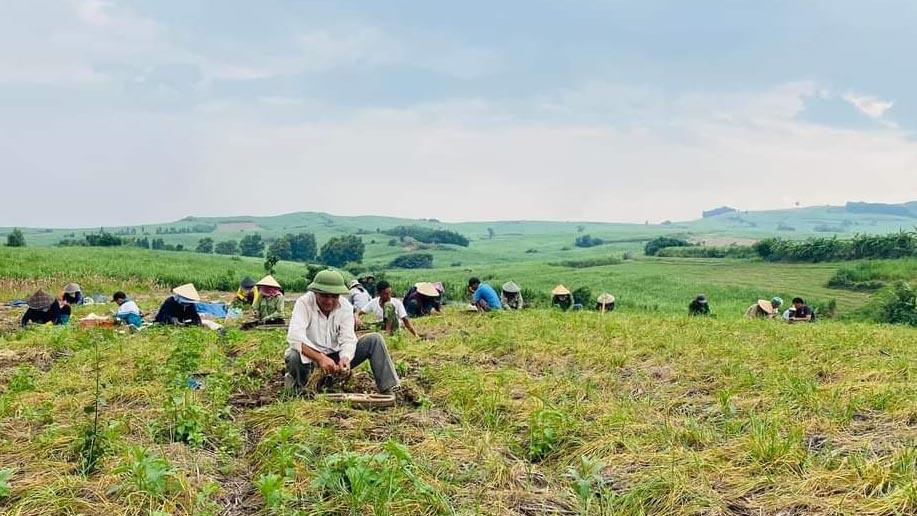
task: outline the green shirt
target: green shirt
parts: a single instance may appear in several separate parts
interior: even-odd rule
[[[256,317],[260,321],[265,321],[280,318],[284,318],[284,299],[282,295],[269,298],[258,296],[252,307]]]

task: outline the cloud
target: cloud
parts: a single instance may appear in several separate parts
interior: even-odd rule
[[[874,119],[881,119],[885,114],[894,104],[893,102],[881,99],[873,96],[859,95],[851,93],[847,93],[841,96],[846,101],[852,105],[862,113]]]

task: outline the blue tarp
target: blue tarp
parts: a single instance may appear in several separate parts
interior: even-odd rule
[[[196,308],[199,315],[208,315],[217,318],[225,318],[228,312],[226,304],[221,302],[216,303],[196,302]]]

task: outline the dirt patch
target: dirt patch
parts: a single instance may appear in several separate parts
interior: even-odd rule
[[[28,348],[19,350],[0,349],[0,370],[11,368],[15,368],[24,363],[29,363],[37,369],[43,372],[50,370],[55,360],[65,355],[65,353],[60,351],[50,351],[33,348]]]

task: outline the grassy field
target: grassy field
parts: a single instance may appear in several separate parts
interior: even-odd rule
[[[609,315],[536,310],[479,317],[457,313],[415,321],[436,340],[388,339],[407,389],[398,406],[383,412],[359,410],[321,400],[290,399],[281,392],[283,333],[243,333],[232,329],[225,337],[196,329],[155,329],[135,335],[46,327],[0,336],[0,508],[7,514],[560,514],[914,514],[917,504],[917,334],[910,328],[828,322],[806,325],[624,313]],[[348,389],[361,390],[371,384],[367,371],[360,369]],[[200,391],[186,387],[189,375],[204,383]]]

